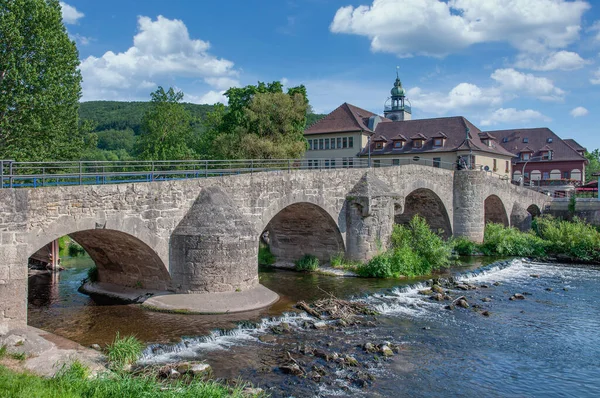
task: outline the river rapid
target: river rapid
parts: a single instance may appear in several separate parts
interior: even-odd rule
[[[474,290],[449,292],[454,298],[465,295],[470,308],[445,309],[447,301],[437,302],[418,292],[426,288],[424,280],[397,281],[334,277],[285,271],[260,272],[260,282],[281,295],[282,299],[270,308],[249,313],[214,316],[167,314],[147,311],[137,306],[99,303],[76,291],[92,260],[85,257],[63,261],[67,268],[57,279],[46,275],[29,276],[29,324],[87,345],[109,343],[116,333],[134,334],[149,345],[142,359],[145,364],[174,362],[181,360],[199,360],[211,364],[216,377],[227,379],[241,378],[261,387],[274,397],[346,396],[385,397],[421,396],[503,397],[600,396],[600,270],[584,266],[532,263],[519,260],[488,264],[467,264],[442,275],[478,287]],[[292,311],[297,300],[311,301],[327,296],[327,291],[338,297],[366,302],[383,314],[374,318],[366,317],[360,325],[315,330],[306,314]],[[278,367],[289,361],[288,353],[306,369],[323,369],[321,380],[284,374]],[[342,367],[314,355],[315,350],[356,357],[359,367]],[[380,344],[388,342],[399,347],[399,353],[387,359],[363,350],[364,343]],[[290,332],[279,334],[272,333],[283,322],[290,326]],[[521,293],[525,299],[509,300],[516,293]]]

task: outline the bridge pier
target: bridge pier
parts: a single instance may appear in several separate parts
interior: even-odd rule
[[[514,204],[510,217],[510,225],[515,227],[522,231],[527,231],[531,229],[532,216],[527,209],[518,203]]]
[[[367,261],[377,254],[386,250],[393,230],[395,211],[400,199],[399,195],[393,193],[388,185],[367,171],[346,197],[346,258],[355,261]]]
[[[475,242],[481,243],[484,237],[485,219],[484,200],[485,202],[485,173],[478,171],[462,170],[454,173],[454,190],[453,194],[454,208],[454,235],[465,237]]]

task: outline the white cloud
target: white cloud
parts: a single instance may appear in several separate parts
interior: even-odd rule
[[[573,117],[579,117],[586,116],[589,112],[586,108],[579,106],[570,111],[570,115]]]
[[[200,96],[190,95],[186,94],[185,98],[186,102],[201,104],[211,104],[209,105],[215,104],[218,102],[225,104],[229,103],[224,95],[225,91],[216,91],[212,90]]]
[[[466,48],[474,44],[488,42],[505,42],[522,51],[541,53],[551,49],[564,48],[578,39],[582,15],[591,7],[587,2],[579,0],[571,1],[559,0],[468,0],[374,0],[372,5],[348,6],[338,9],[330,26],[330,30],[335,33],[354,34],[369,37],[373,51],[389,52],[402,56],[422,55],[435,56],[443,56]]]
[[[408,90],[407,96],[415,107],[427,112],[438,114],[444,114],[449,112],[458,113],[464,112],[465,108],[469,108],[485,106],[496,106],[501,104],[502,98],[497,90],[493,88],[481,88],[476,85],[469,83],[460,83],[453,88],[446,94],[439,92],[432,92],[426,93],[421,88],[417,87]]]
[[[76,8],[64,2],[60,2],[62,13],[63,20],[65,24],[77,24],[79,19],[84,18],[84,13],[79,12]]]
[[[500,108],[495,111],[485,119],[481,120],[481,126],[488,126],[503,123],[513,124],[520,123],[526,123],[535,120],[551,121],[552,120],[538,111],[530,109],[524,110],[518,110],[514,108]]]
[[[499,69],[494,71],[490,77],[499,84],[499,89],[504,92],[508,91],[517,95],[524,94],[532,96],[542,100],[561,100],[565,92],[554,85],[550,79],[523,73],[511,68],[506,69]]]
[[[595,21],[593,25],[589,28],[589,31],[596,32],[597,32],[594,38],[596,41],[600,41],[600,19],[599,21]]]
[[[599,85],[600,83],[600,68],[593,72],[593,76],[590,80],[591,83],[595,85]]]
[[[515,66],[519,68],[529,69],[541,71],[562,70],[566,70],[566,71],[579,69],[590,63],[574,52],[566,51],[557,51],[549,54],[545,56],[534,58],[532,56],[524,54],[519,55]]]
[[[218,90],[222,90],[225,86],[238,84],[233,78],[237,73],[233,68],[233,62],[215,56],[208,52],[210,44],[205,41],[190,38],[186,25],[180,20],[173,20],[160,16],[155,20],[141,15],[138,19],[138,32],[133,39],[133,46],[123,52],[117,53],[109,51],[100,57],[90,56],[82,61],[80,66],[83,77],[83,100],[104,99],[128,99],[132,97],[141,97],[141,93],[131,92],[139,87],[144,80],[155,81],[159,84],[167,85],[175,79],[186,78],[200,78]],[[147,98],[147,92],[142,95]]]

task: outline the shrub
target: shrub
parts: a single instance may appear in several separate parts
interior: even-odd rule
[[[458,255],[465,256],[469,256],[474,254],[477,252],[478,246],[476,243],[465,237],[460,237],[452,239],[451,243],[454,250]]]
[[[258,260],[258,264],[260,265],[269,266],[274,264],[276,260],[276,258],[271,252],[269,246],[262,243],[259,245]]]
[[[546,255],[546,243],[533,232],[522,232],[513,227],[504,227],[502,224],[490,223],[485,226],[484,237],[484,243],[480,246],[480,250],[487,255],[510,256],[531,256],[542,257]]]
[[[75,257],[83,255],[86,253],[82,246],[81,246],[77,243],[73,241],[72,240],[68,246],[68,253],[70,257]]]
[[[118,331],[114,340],[114,341],[106,347],[107,358],[110,365],[115,368],[121,368],[125,365],[131,364],[138,360],[144,348],[142,343],[132,335],[121,338]]]
[[[536,219],[535,228],[538,235],[547,242],[548,251],[554,254],[563,254],[575,259],[579,259],[585,261],[600,261],[600,234],[595,228],[576,217],[571,221],[560,220],[549,216],[544,216]]]
[[[319,266],[319,262],[318,258],[313,255],[306,254],[302,258],[295,262],[295,269],[299,271],[313,271],[317,270]]]
[[[99,278],[98,270],[97,266],[94,265],[94,266],[88,269],[87,274],[87,278],[89,282],[97,282]]]
[[[377,255],[370,260],[366,263],[359,265],[356,269],[357,274],[364,277],[381,278],[390,278],[395,276],[393,272],[389,254],[387,253],[383,253]]]

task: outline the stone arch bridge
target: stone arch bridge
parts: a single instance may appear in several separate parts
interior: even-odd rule
[[[518,186],[482,171],[456,171],[417,165],[384,168],[282,171],[174,181],[87,186],[51,187],[32,189],[0,189],[0,328],[26,324],[28,258],[45,245],[62,236],[68,235],[83,246],[97,264],[100,281],[120,285],[195,294],[238,291],[258,286],[257,257],[260,236],[267,230],[273,254],[283,261],[292,261],[306,254],[313,254],[327,261],[332,254],[343,253],[351,259],[368,259],[387,244],[394,222],[404,223],[415,214],[423,215],[433,227],[447,236],[460,235],[481,242],[485,223],[491,221],[526,229],[530,226],[531,217],[546,205],[549,197]]]

